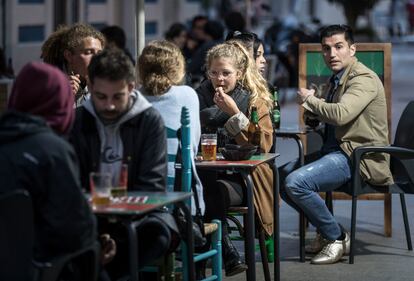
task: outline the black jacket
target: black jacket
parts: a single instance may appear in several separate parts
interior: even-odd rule
[[[214,88],[209,80],[204,80],[196,90],[199,99],[200,105],[200,119],[202,130],[206,128],[214,128],[223,127],[226,122],[231,116],[230,116],[219,108],[214,102],[213,100],[215,92]],[[240,111],[244,113],[247,116],[249,104],[249,92],[244,89],[238,84],[234,90],[229,94],[233,99],[236,103]]]
[[[71,146],[62,138],[56,135],[46,124],[42,118],[16,112],[7,112],[0,119],[0,193],[16,189],[26,189],[31,195],[33,206],[35,233],[35,243],[34,254],[36,259],[43,260],[62,254],[74,251],[96,239],[95,219],[81,190],[76,156]]]
[[[120,129],[123,146],[123,161],[128,164],[128,190],[151,191],[165,191],[167,174],[167,154],[166,133],[163,121],[160,115],[154,108],[150,107],[131,119],[122,124]],[[76,108],[76,117],[74,126],[71,133],[70,140],[74,147],[79,159],[80,165],[82,186],[89,191],[89,182],[88,178],[90,172],[99,170],[101,144],[95,117],[83,107]]]

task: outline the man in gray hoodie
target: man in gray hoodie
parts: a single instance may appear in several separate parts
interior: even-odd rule
[[[85,101],[82,106],[76,109],[76,117],[70,140],[74,147],[80,161],[82,187],[89,191],[88,176],[90,172],[110,172],[113,178],[112,182],[115,187],[118,183],[119,176],[122,164],[128,164],[128,190],[145,191],[166,191],[167,168],[166,133],[162,117],[138,91],[134,90],[135,70],[130,60],[121,50],[109,49],[101,52],[93,57],[88,68],[90,98]],[[139,244],[139,257],[140,265],[144,265],[164,254],[170,246],[171,234],[169,229],[176,230],[174,219],[167,213],[160,212],[150,216],[147,224],[143,223],[138,231],[140,235]],[[124,273],[124,267],[128,265],[127,258],[128,248],[125,229],[118,224],[110,224],[100,219],[99,224],[100,231],[108,231],[118,244],[118,253],[108,270],[113,278],[117,278]]]
[[[80,163],[82,186],[89,191],[89,184],[88,177],[90,172],[110,172],[113,176],[113,184],[116,186],[122,164],[128,164],[128,190],[153,191],[164,191],[166,184],[167,166],[166,135],[163,121],[157,110],[136,90],[134,90],[135,72],[133,65],[123,53],[116,50],[107,50],[93,57],[89,67],[89,84],[90,98],[85,101],[82,107],[77,109],[75,122],[71,136],[71,141],[78,155]]]

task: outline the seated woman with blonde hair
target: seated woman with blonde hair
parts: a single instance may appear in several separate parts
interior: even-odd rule
[[[251,55],[245,47],[235,40],[231,40],[222,44],[217,45],[208,51],[206,61],[207,75],[209,79],[204,81],[196,90],[200,101],[200,117],[203,132],[217,132],[219,140],[222,146],[228,143],[244,144],[248,143],[248,129],[253,106],[257,108],[259,125],[261,129],[260,153],[269,152],[272,145],[272,134],[273,130],[269,112],[272,105],[269,92],[265,81],[259,72]],[[226,223],[226,214],[229,206],[236,206],[245,203],[244,182],[239,174],[219,174],[204,172],[199,174],[205,187],[206,221],[213,219],[220,219],[223,224],[223,257],[226,275],[229,276],[237,274],[247,269],[246,265],[242,262],[239,254],[229,238]],[[258,227],[262,227],[268,235],[272,235],[273,225],[273,172],[267,164],[262,164],[255,169],[252,174],[254,186],[254,201],[256,213],[258,220]]]

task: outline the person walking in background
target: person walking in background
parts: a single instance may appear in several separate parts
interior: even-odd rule
[[[317,254],[311,259],[311,264],[331,264],[340,260],[344,254],[348,254],[350,246],[349,234],[339,225],[317,192],[333,191],[345,184],[351,179],[350,163],[350,156],[356,147],[367,145],[388,145],[388,135],[387,108],[384,89],[380,79],[374,72],[358,61],[355,56],[356,49],[351,28],[343,25],[331,25],[321,30],[320,39],[322,47],[322,55],[326,64],[333,73],[330,80],[328,89],[323,99],[315,97],[315,91],[302,88],[297,91],[298,102],[305,110],[306,119],[316,119],[325,123],[324,143],[319,153],[307,156],[306,165],[296,170],[299,161],[293,161],[279,168],[281,177],[281,197],[291,206],[297,210],[302,210],[309,220],[317,229],[318,233],[315,240],[305,248],[307,252]],[[389,158],[382,153],[373,153],[363,159],[361,166],[361,174],[365,180],[372,184],[379,185],[390,185],[393,181],[389,168]]]
[[[107,26],[101,29],[101,33],[105,36],[106,42],[106,47],[109,48],[118,48],[124,51],[126,55],[130,58],[134,66],[135,64],[135,60],[131,53],[130,52],[126,47],[126,36],[124,31],[121,27],[114,25],[110,26]]]
[[[214,20],[209,20],[204,26],[204,41],[197,49],[193,54],[191,59],[188,65],[188,73],[192,75],[192,80],[196,80],[201,81],[203,77],[205,72],[204,65],[207,53],[209,49],[218,44],[223,42],[224,34],[224,29],[223,25],[219,22]]]
[[[84,101],[88,92],[87,87],[87,83],[88,73],[87,69],[93,55],[101,51],[105,46],[105,39],[104,35],[89,25],[82,23],[78,23],[72,26],[61,26],[49,36],[42,46],[41,57],[44,62],[51,64],[57,67],[67,74],[69,78],[73,95],[75,95],[75,105],[80,106]]]
[[[218,45],[209,50],[206,60],[207,73],[209,80],[205,80],[196,90],[200,101],[200,119],[203,132],[217,132],[219,140],[224,139],[220,144],[229,143],[244,144],[248,143],[247,130],[250,123],[249,119],[253,106],[257,107],[258,113],[258,121],[261,128],[261,140],[259,150],[267,153],[272,145],[272,125],[269,113],[271,106],[270,95],[267,88],[266,82],[257,70],[250,54],[239,42],[230,41]],[[223,256],[226,275],[231,276],[246,270],[246,265],[242,262],[239,254],[230,239],[226,223],[226,214],[229,206],[241,205],[244,201],[244,183],[239,174],[228,175],[204,172],[200,174],[204,187],[204,195],[206,206],[206,220],[215,219],[221,219],[223,226]],[[259,222],[258,227],[262,227],[268,235],[272,235],[273,225],[273,173],[268,165],[264,164],[256,168],[252,173],[254,186],[254,202]]]
[[[187,30],[186,26],[180,23],[175,23],[170,26],[170,28],[166,31],[165,35],[165,39],[173,43],[184,53],[187,41]]]

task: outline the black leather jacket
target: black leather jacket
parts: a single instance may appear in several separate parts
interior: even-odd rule
[[[123,161],[128,164],[128,190],[151,191],[165,191],[167,175],[167,156],[166,133],[163,120],[160,115],[154,108],[150,107],[131,119],[122,124],[120,128],[121,137],[123,144]],[[80,161],[81,178],[82,186],[89,191],[89,183],[88,176],[90,172],[99,170],[101,144],[96,124],[95,117],[91,114],[83,107],[78,107],[76,113],[76,118],[74,127],[71,133],[70,141],[73,145]]]

